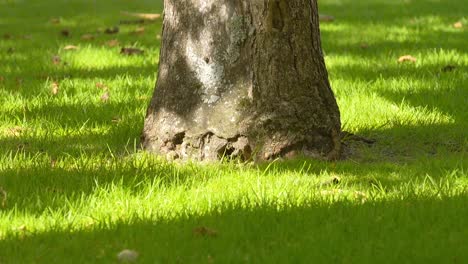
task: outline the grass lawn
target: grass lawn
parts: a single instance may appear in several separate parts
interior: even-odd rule
[[[119,21],[133,19],[122,15],[120,11],[153,13],[162,11],[162,1],[99,0],[0,0],[0,263],[117,263],[117,253],[126,248],[139,252],[138,263],[468,263],[468,138],[468,6],[464,0],[397,0],[319,0],[321,13],[334,16],[336,21],[321,24],[324,50],[331,80],[341,111],[344,130],[375,140],[374,144],[347,140],[351,157],[345,161],[330,163],[308,160],[276,161],[269,165],[227,163],[207,165],[170,163],[137,150],[145,112],[154,87],[160,41],[161,22],[119,25]],[[120,54],[121,46],[143,49],[145,54],[130,56]],[[398,63],[398,57],[411,54],[417,61]],[[115,34],[105,34],[106,29],[118,25],[120,30]]]

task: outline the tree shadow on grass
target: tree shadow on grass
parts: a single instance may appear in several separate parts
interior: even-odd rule
[[[111,153],[120,154],[124,153],[129,148],[134,152],[134,145],[139,146],[139,138],[142,127],[142,123],[140,119],[128,119],[114,124],[111,119],[107,122],[107,126],[96,131],[91,128],[80,129],[78,128],[74,131],[68,131],[63,134],[51,131],[42,135],[37,135],[31,134],[19,137],[13,136],[0,138],[1,149],[0,150],[0,155],[7,156],[11,154],[16,154],[25,155],[31,157],[37,154],[46,154],[58,159],[68,157],[79,157],[83,155],[93,155],[108,154],[104,156],[109,156]]]
[[[171,163],[144,153],[137,153],[131,141],[123,151],[123,142],[108,143],[106,139],[112,140],[112,136],[105,137],[101,135],[92,136],[87,135],[80,138],[63,137],[60,141],[55,140],[44,142],[44,146],[58,145],[57,149],[39,151],[30,146],[16,152],[5,153],[4,157],[11,155],[11,165],[6,165],[0,172],[0,185],[8,194],[8,203],[4,210],[18,210],[30,214],[41,215],[47,210],[57,210],[91,197],[99,190],[115,187],[138,193],[149,183],[158,182],[167,187],[175,187],[188,186],[194,188],[205,186],[212,178],[216,179],[216,171],[213,167],[200,164],[185,164]],[[410,145],[415,139],[410,137],[405,141],[397,137],[401,144],[395,147],[392,141],[396,131],[379,132],[387,141],[387,146],[383,142],[376,146],[360,146],[353,148],[357,153],[352,159],[335,163],[316,161],[308,159],[298,159],[287,161],[276,161],[271,164],[259,164],[254,166],[242,165],[238,167],[232,164],[216,164],[217,170],[226,171],[234,170],[243,173],[275,178],[282,176],[293,178],[308,176],[318,179],[313,188],[346,188],[352,186],[366,190],[376,187],[399,192],[401,188],[411,183],[415,184],[430,176],[432,180],[446,182],[452,186],[462,174],[467,164],[463,160],[464,147],[457,144],[451,145],[446,142],[427,142],[427,145]],[[323,185],[323,181],[330,180],[334,174],[341,178],[340,184],[335,186]],[[41,140],[36,140],[34,148],[41,147]],[[402,128],[404,133],[415,128]],[[13,142],[0,141],[3,146]],[[420,126],[421,131],[428,129]],[[4,162],[9,162],[7,157]]]
[[[121,126],[135,126],[134,120],[138,120],[142,122],[143,117],[141,117],[143,111],[136,111],[139,107],[141,110],[141,102],[146,103],[147,98],[138,98],[135,94],[129,96],[135,98],[131,102],[121,101],[115,102],[112,98],[107,102],[79,102],[72,104],[68,104],[51,99],[49,103],[45,103],[38,106],[28,106],[27,109],[19,109],[15,111],[9,111],[5,114],[9,115],[12,119],[25,119],[33,124],[43,125],[52,124],[55,129],[66,129],[72,132],[85,132],[94,128],[98,128],[102,127],[104,129],[111,126],[117,129]]]
[[[356,204],[345,202],[328,203],[319,202],[290,207],[279,207],[273,203],[246,208],[236,206],[216,209],[199,216],[194,215],[173,217],[165,220],[133,219],[114,224],[98,223],[85,229],[73,230],[58,229],[34,234],[19,230],[16,234],[0,241],[1,248],[0,261],[7,263],[28,263],[32,262],[57,263],[112,263],[117,261],[117,253],[124,249],[133,249],[139,253],[139,263],[202,263],[206,262],[233,263],[241,262],[266,263],[303,263],[312,261],[322,263],[462,263],[468,259],[467,241],[468,233],[465,222],[468,211],[466,204],[466,194],[453,197],[431,197]]]

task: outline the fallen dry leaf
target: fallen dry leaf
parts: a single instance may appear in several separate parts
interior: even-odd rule
[[[144,52],[143,50],[136,48],[122,48],[120,52],[121,54],[128,55],[136,55],[143,54]]]
[[[17,146],[17,150],[20,151],[22,151],[29,147],[29,143],[27,142],[22,142],[24,143],[19,143]]]
[[[146,101],[149,100],[149,97],[147,96],[139,96],[135,99],[142,101]]]
[[[145,27],[141,26],[142,27],[137,27],[133,33],[136,34],[143,34],[145,31]]]
[[[121,13],[124,15],[136,17],[147,20],[155,20],[161,18],[161,14],[153,13],[138,13],[128,12],[122,11]]]
[[[106,28],[104,32],[104,33],[109,34],[115,34],[119,32],[119,27],[115,26],[115,27]]]
[[[213,237],[217,236],[218,232],[216,230],[212,229],[202,226],[201,226],[193,229],[193,234],[199,236],[206,236]]]
[[[24,132],[24,128],[19,126],[14,126],[16,127],[10,128],[8,130],[8,134],[11,136],[19,136]]]
[[[453,27],[458,29],[463,27],[463,25],[461,21],[459,21],[455,23],[454,22]]]
[[[4,81],[4,77],[2,76],[0,76],[0,83]]]
[[[399,56],[398,61],[399,63],[408,62],[416,62],[417,59],[414,57],[410,55],[405,55],[400,57]]]
[[[96,88],[103,89],[103,90],[107,90],[108,88],[105,84],[101,83],[100,84],[99,82],[95,84]]]
[[[109,92],[105,91],[107,92],[104,92],[104,94],[102,94],[100,98],[102,102],[106,103],[107,102],[109,101],[110,97]]]
[[[122,119],[118,116],[114,116],[111,121],[113,123],[119,123],[121,120]]]
[[[65,50],[75,50],[79,49],[79,47],[74,45],[68,45],[63,48]]]
[[[336,19],[332,16],[323,14],[319,14],[319,20],[322,22],[331,22],[335,20]]]
[[[52,62],[54,65],[58,65],[61,63],[61,59],[60,56],[56,55],[52,57]]]
[[[56,82],[52,82],[51,87],[51,91],[52,95],[57,95],[59,91],[59,84]]]
[[[106,28],[100,27],[96,29],[95,33],[98,34],[104,33],[104,32]]]
[[[357,199],[361,200],[361,202],[365,202],[367,200],[368,196],[366,193],[359,191],[355,191],[354,193],[354,197]]]
[[[135,262],[138,258],[139,254],[137,251],[128,249],[125,249],[123,250],[117,254],[117,258],[120,262],[124,262],[128,263],[131,262]]]
[[[115,39],[111,40],[110,40],[105,43],[106,45],[110,47],[114,47],[119,45],[119,41]]]
[[[4,38],[2,39],[11,39],[14,37],[10,34],[6,33],[5,34],[4,33],[2,37]]]
[[[81,39],[84,40],[92,40],[96,37],[92,34],[85,34],[81,36]]]
[[[60,31],[60,34],[65,37],[69,37],[70,35],[70,31],[68,29],[64,29]]]
[[[334,177],[320,184],[323,186],[338,185],[341,181],[341,179],[339,177],[335,176]]]
[[[59,18],[52,18],[51,20],[50,18],[50,23],[55,24],[60,24],[61,23],[61,19]]]
[[[369,48],[369,44],[364,42],[360,44],[360,48],[365,49]]]

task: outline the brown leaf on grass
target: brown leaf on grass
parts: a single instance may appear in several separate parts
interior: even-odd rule
[[[405,55],[400,57],[399,56],[398,61],[399,63],[408,62],[416,62],[417,59],[414,57],[410,55]]]
[[[110,40],[105,43],[106,45],[110,47],[114,47],[119,45],[119,41],[115,39],[111,40]]]
[[[55,24],[60,24],[61,23],[61,19],[59,18],[52,18],[51,20],[50,18],[50,23]]]
[[[193,234],[199,236],[203,236],[216,237],[218,234],[219,233],[215,230],[207,227],[201,226],[193,229]]]
[[[70,35],[70,31],[68,29],[64,29],[60,31],[60,34],[65,37],[69,37]]]
[[[81,39],[84,40],[92,40],[96,37],[92,34],[85,34],[81,36]]]
[[[459,21],[453,24],[454,29],[455,28],[459,29],[463,27],[463,25],[461,21]]]
[[[129,16],[135,17],[147,20],[155,20],[161,18],[161,14],[153,13],[138,13],[122,11],[121,14],[128,16]]]
[[[8,130],[8,135],[13,136],[20,136],[25,130],[24,128],[19,126],[14,126],[16,127],[10,128]]]
[[[3,33],[3,37],[2,35],[3,39],[9,40],[7,39],[11,39],[14,37],[10,34],[6,33],[4,35]]]
[[[354,194],[355,199],[362,201],[360,202],[365,202],[367,200],[368,196],[366,193],[359,191],[355,191]]]
[[[1,84],[4,80],[4,77],[2,76],[0,76],[0,82]]]
[[[20,151],[24,151],[29,145],[29,143],[25,142],[23,143],[21,143],[17,145],[17,150]]]
[[[97,28],[95,32],[96,34],[100,34],[105,33],[103,32],[107,29],[106,28],[100,27],[98,28]]]
[[[141,26],[142,27],[137,27],[133,33],[136,34],[143,34],[145,31],[145,27]]]
[[[360,48],[365,49],[369,48],[369,44],[365,42],[364,42],[360,44]]]
[[[96,88],[103,89],[103,90],[107,90],[109,88],[104,84],[99,82],[95,84]]]
[[[147,96],[139,96],[135,99],[142,101],[146,101],[149,100],[149,97]]]
[[[63,48],[65,50],[77,50],[80,48],[78,46],[72,45],[68,45]]]
[[[319,20],[322,22],[331,22],[335,20],[336,19],[332,16],[323,14],[319,14]]]
[[[341,182],[341,179],[337,176],[336,176],[332,177],[332,178],[321,183],[322,186],[326,186],[337,185]]]
[[[61,60],[60,56],[56,55],[52,57],[52,63],[55,65],[60,65],[61,61]]]
[[[59,84],[56,82],[52,82],[51,87],[51,91],[52,95],[57,95],[59,92]]]
[[[110,95],[108,91],[107,91],[103,93],[100,98],[102,102],[106,103],[107,102],[109,101],[110,97]]]
[[[114,27],[106,28],[104,32],[104,33],[109,34],[115,34],[119,32],[119,27],[115,26]]]
[[[114,116],[111,121],[113,123],[119,123],[121,120],[122,119],[118,116]]]
[[[140,49],[136,48],[122,48],[120,52],[122,54],[131,56],[129,55],[139,55],[144,53],[144,51]]]

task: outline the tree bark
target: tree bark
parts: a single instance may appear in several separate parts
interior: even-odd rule
[[[340,154],[340,116],[337,104],[329,83],[321,46],[317,5],[315,0],[165,0],[163,34],[157,82],[153,97],[147,112],[141,143],[147,150],[173,158],[204,160],[215,160],[225,157],[239,157],[243,159],[270,160],[276,157],[302,155],[318,158],[337,159]]]

